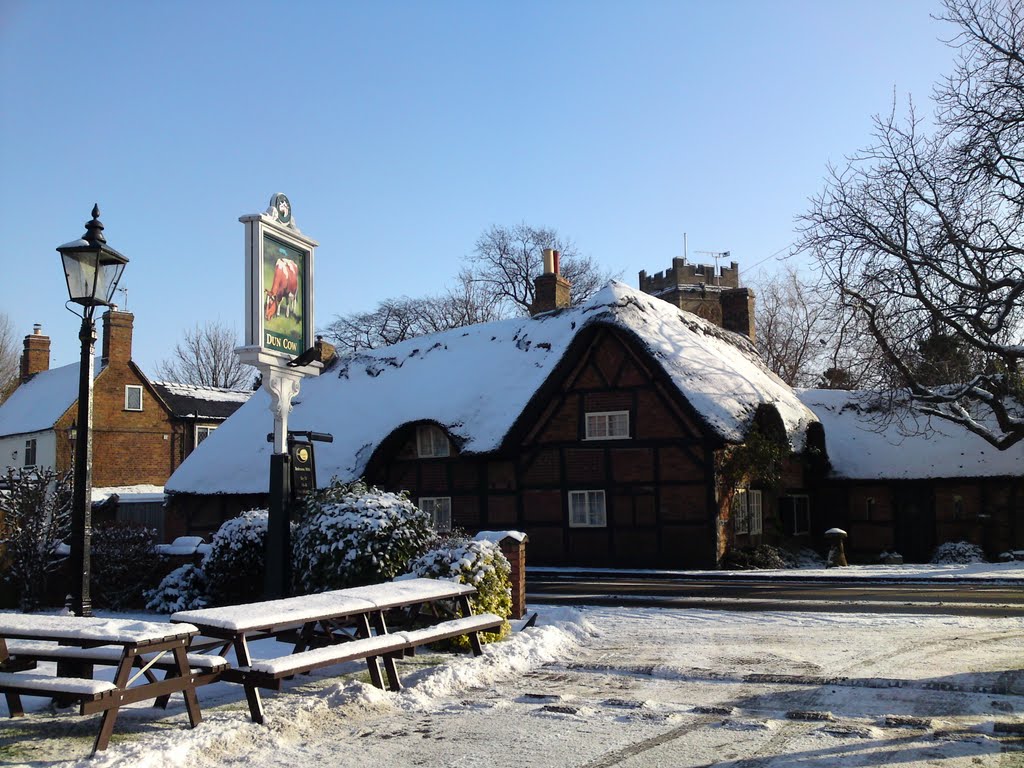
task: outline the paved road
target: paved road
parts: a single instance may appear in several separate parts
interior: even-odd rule
[[[744,611],[791,610],[896,613],[916,613],[987,616],[1024,616],[1024,584],[971,582],[937,583],[933,580],[918,582],[889,582],[857,580],[818,580],[747,578],[704,578],[654,575],[567,573],[543,573],[527,573],[527,602],[573,605],[620,605],[739,610]]]

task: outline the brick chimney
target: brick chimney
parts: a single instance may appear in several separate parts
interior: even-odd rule
[[[543,249],[543,274],[535,278],[535,297],[530,309],[531,316],[550,311],[570,306],[571,300],[571,285],[560,273],[560,252],[552,249]]]
[[[122,312],[112,308],[102,315],[103,333],[101,364],[105,366],[112,362],[126,363],[131,359],[133,326],[134,314],[127,312]]]
[[[755,294],[750,288],[734,288],[721,291],[720,297],[722,312],[722,326],[726,329],[747,336],[751,341],[756,343],[755,332]]]
[[[42,335],[41,324],[34,324],[32,334],[25,337],[23,353],[21,357],[20,374],[20,379],[22,383],[35,374],[49,369],[50,349],[50,337]]]

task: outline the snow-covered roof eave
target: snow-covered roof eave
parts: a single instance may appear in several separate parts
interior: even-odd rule
[[[317,444],[317,465],[322,478],[357,479],[386,438],[406,424],[434,422],[445,428],[467,456],[504,450],[519,420],[556,372],[581,332],[600,323],[632,335],[709,431],[726,443],[743,443],[759,405],[776,403],[794,451],[803,450],[807,424],[816,419],[785,384],[767,370],[748,340],[621,283],[611,282],[583,305],[540,315],[458,328],[354,355],[314,379],[305,379],[290,418],[290,428],[334,433],[334,444]],[[257,392],[190,455],[167,483],[168,492],[215,494],[266,493],[269,455],[263,439],[272,426],[265,392]]]

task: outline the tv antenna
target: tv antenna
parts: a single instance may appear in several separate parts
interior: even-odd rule
[[[712,256],[715,261],[715,271],[714,275],[715,281],[714,285],[720,285],[720,278],[719,259],[729,259],[731,255],[730,251],[719,252],[705,251],[697,251],[698,254]]]

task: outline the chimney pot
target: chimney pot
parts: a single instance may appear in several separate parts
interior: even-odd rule
[[[42,335],[42,325],[36,322],[33,326],[33,335]]]
[[[560,251],[553,249],[543,249],[543,274],[560,274]]]

